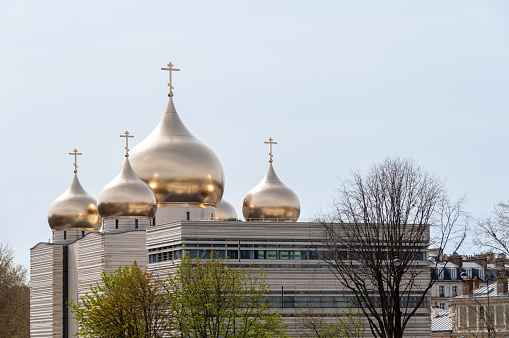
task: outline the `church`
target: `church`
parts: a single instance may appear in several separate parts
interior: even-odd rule
[[[207,257],[212,250],[233,266],[258,269],[262,267],[271,290],[269,298],[273,304],[272,309],[283,315],[291,335],[298,336],[300,331],[296,325],[295,316],[301,312],[310,309],[323,316],[350,305],[353,295],[343,288],[320,257],[321,230],[315,223],[299,222],[300,204],[298,195],[277,176],[274,166],[272,147],[276,142],[271,138],[265,142],[269,147],[268,169],[262,180],[246,194],[242,207],[244,220],[240,220],[231,204],[222,199],[225,179],[221,162],[214,152],[194,136],[185,126],[178,114],[173,101],[172,71],[177,71],[170,62],[166,69],[170,75],[168,105],[159,123],[151,133],[130,150],[129,139],[133,137],[128,131],[121,135],[125,140],[125,155],[118,175],[103,188],[97,200],[88,194],[79,182],[77,161],[80,154],[77,149],[70,153],[74,158],[74,176],[68,189],[52,203],[48,215],[48,222],[53,234],[51,242],[40,242],[30,249],[30,337],[73,337],[78,329],[66,303],[70,300],[76,302],[100,280],[102,270],[113,273],[119,266],[130,265],[134,261],[157,275],[167,274],[187,251],[191,257]],[[413,319],[408,332],[411,337],[431,337],[429,308],[422,307]],[[425,270],[429,268],[425,258],[419,267]]]

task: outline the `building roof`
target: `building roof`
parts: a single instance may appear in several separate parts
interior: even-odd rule
[[[489,292],[489,297],[491,298],[501,296],[505,296],[509,295],[508,293],[504,294],[498,294],[497,285],[497,282],[489,283],[489,286],[481,286],[477,289],[473,291],[471,295],[462,295],[454,298],[463,299],[468,299],[473,297],[478,298],[487,298]]]
[[[431,317],[431,330],[433,333],[440,332],[452,332],[452,320],[447,310],[440,310],[438,314],[439,315],[435,317],[433,316],[433,312],[432,310]]]

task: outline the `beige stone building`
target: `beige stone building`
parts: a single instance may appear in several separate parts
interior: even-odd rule
[[[497,277],[495,282],[484,283],[478,279],[474,279],[468,278],[463,281],[463,295],[451,299],[449,312],[452,319],[452,325],[454,334],[450,337],[509,337],[509,304],[508,279],[505,274],[501,274]]]

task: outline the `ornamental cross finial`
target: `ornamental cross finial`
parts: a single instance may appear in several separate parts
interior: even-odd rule
[[[180,71],[180,69],[173,68],[174,65],[170,62],[167,64],[168,68],[161,68],[161,70],[168,70],[169,72],[169,82],[168,84],[169,88],[169,92],[168,96],[171,97],[173,96],[173,92],[171,91],[175,88],[172,85],[172,72],[175,71]]]
[[[74,155],[75,159],[74,160],[74,166],[75,168],[74,173],[76,174],[78,172],[77,157],[78,155],[82,155],[82,153],[78,153],[77,149],[73,149],[75,150],[71,153],[68,154],[70,155]]]
[[[126,152],[125,157],[129,157],[129,153],[128,140],[130,138],[134,138],[134,136],[129,135],[129,132],[127,131],[123,134],[125,135],[120,135],[120,137],[125,137],[126,139],[126,144],[125,148]]]
[[[263,142],[266,144],[269,144],[270,149],[269,154],[270,160],[269,158],[269,163],[272,163],[273,161],[272,146],[273,144],[277,144],[277,142],[273,142],[273,140],[270,136],[268,143],[267,141]]]

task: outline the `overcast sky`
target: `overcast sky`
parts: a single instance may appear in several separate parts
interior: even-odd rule
[[[123,159],[125,141],[118,136],[127,129],[135,136],[133,145],[141,141],[157,124],[167,105],[167,73],[159,69],[171,61],[182,70],[174,75],[175,106],[189,130],[218,154],[227,176],[224,198],[234,204],[240,217],[243,197],[263,178],[268,166],[268,148],[263,142],[272,136],[278,143],[274,148],[274,167],[280,178],[298,194],[302,205],[301,220],[311,220],[321,207],[326,209],[340,180],[348,177],[354,168],[363,171],[388,156],[409,157],[444,180],[452,198],[467,197],[466,209],[476,218],[490,217],[495,202],[509,199],[508,159],[509,57],[509,1],[497,1],[167,1],[60,1],[0,0],[0,154],[1,242],[13,246],[19,263],[29,266],[29,248],[51,237],[46,214],[51,203],[70,185],[73,174],[73,158],[67,154],[76,148],[84,154],[79,160],[79,177],[85,189],[94,196],[116,175]]]

